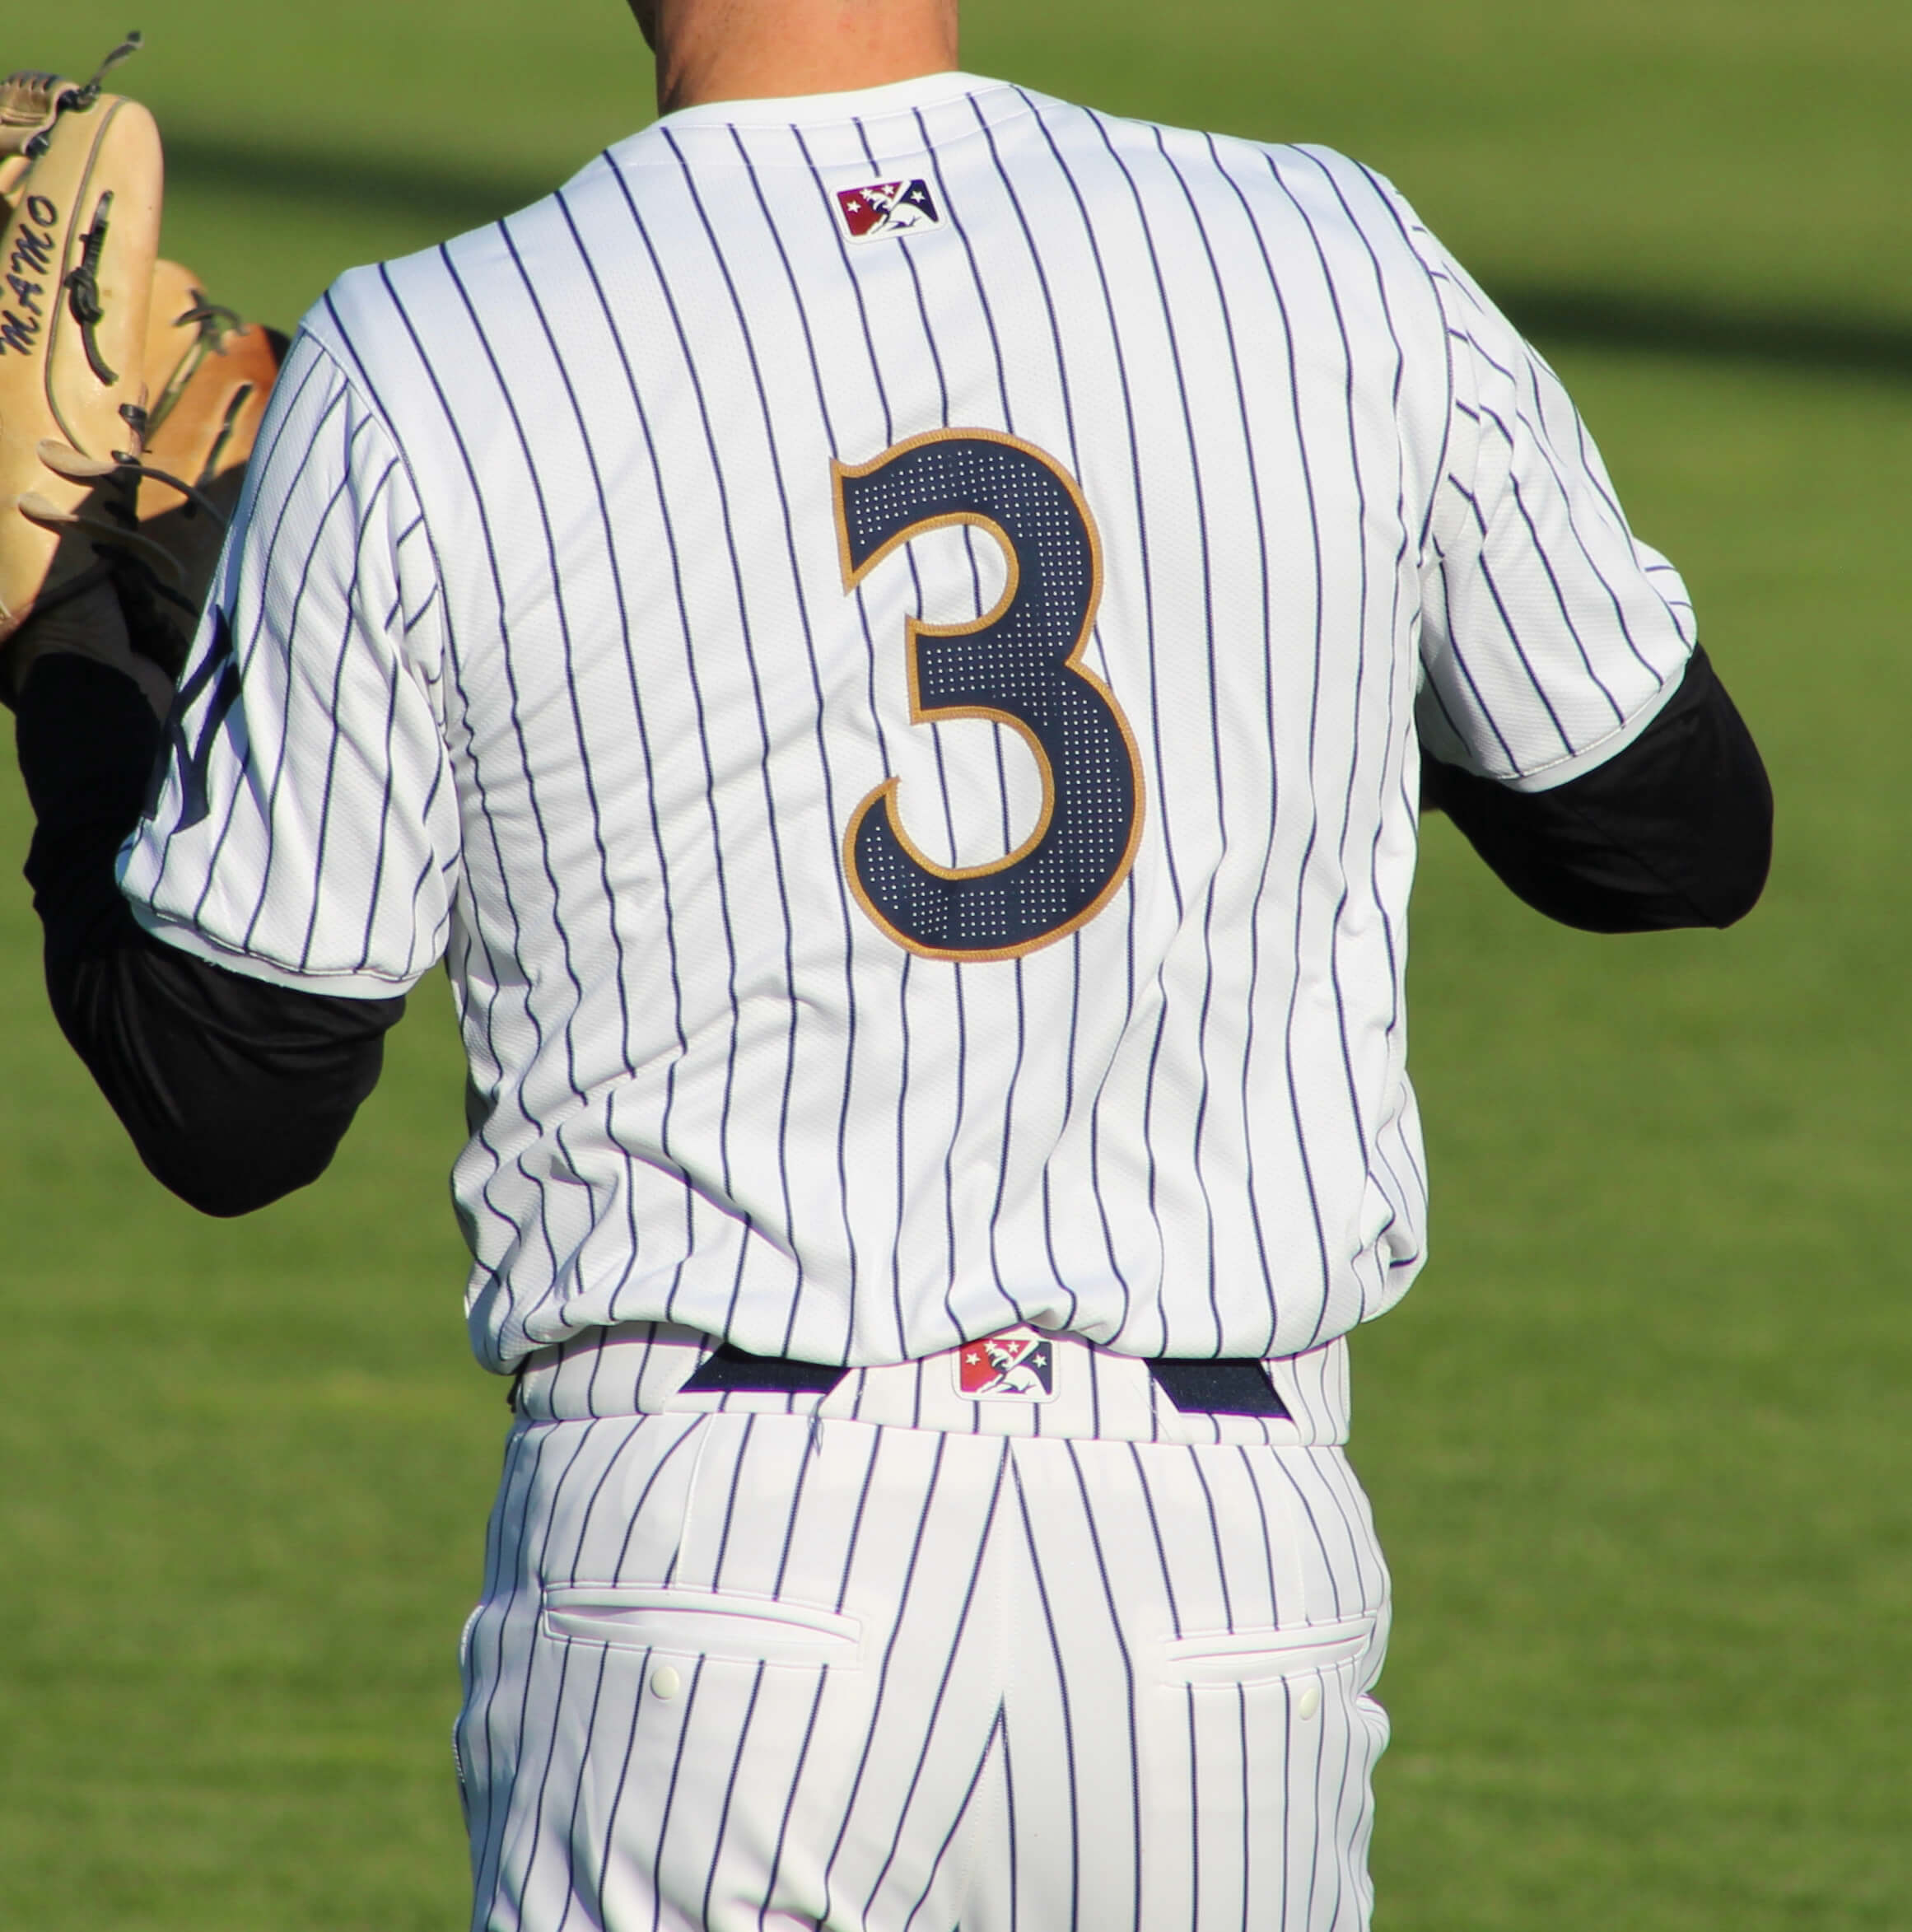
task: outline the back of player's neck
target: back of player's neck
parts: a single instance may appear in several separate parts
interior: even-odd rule
[[[954,0],[681,0],[665,8],[660,26],[656,72],[660,113],[711,103],[858,91],[956,69],[958,49]]]

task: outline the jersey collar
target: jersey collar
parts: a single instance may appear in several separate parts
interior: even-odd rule
[[[1009,84],[955,69],[860,90],[785,97],[705,103],[674,111],[651,125],[671,129],[705,125],[776,127],[832,125],[932,106],[978,93],[1005,88]]]

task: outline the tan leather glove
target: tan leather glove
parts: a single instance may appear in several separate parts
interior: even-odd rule
[[[105,582],[116,589],[134,648],[176,676],[198,621],[285,344],[284,338],[210,302],[191,273],[157,256],[164,162],[156,125],[138,102],[100,91],[100,77],[138,44],[132,40],[84,85],[42,73],[17,73],[0,84],[0,698],[9,698],[24,652],[7,645],[27,621]]]

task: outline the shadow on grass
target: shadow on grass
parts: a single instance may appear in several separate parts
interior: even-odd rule
[[[544,180],[529,171],[487,172],[396,156],[258,144],[201,133],[167,132],[164,154],[170,185],[337,209],[358,205],[396,210],[442,226],[447,236],[484,224],[550,192],[571,169]]]
[[[1712,362],[1733,362],[1844,372],[1877,379],[1912,381],[1912,324],[1801,310],[1734,308],[1691,295],[1519,282],[1488,273],[1482,279],[1512,318],[1541,344],[1640,351]],[[486,223],[550,191],[558,182],[525,171],[485,172],[394,157],[261,145],[184,131],[167,137],[168,174],[175,184],[338,209],[357,203],[396,209],[442,226],[447,235]]]
[[[1630,349],[1713,362],[1737,362],[1850,373],[1877,379],[1912,380],[1912,324],[1812,311],[1735,308],[1688,295],[1527,284],[1488,277],[1488,291],[1524,332],[1542,345]]]

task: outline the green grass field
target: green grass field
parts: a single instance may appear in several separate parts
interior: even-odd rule
[[[1912,12],[1901,0],[1461,0],[1304,9],[1285,0],[970,2],[968,63],[1126,111],[1345,147],[1385,169],[1554,355],[1602,443],[1637,528],[1683,566],[1713,654],[1764,745],[1780,804],[1777,866],[1763,908],[1732,934],[1599,940],[1551,927],[1507,898],[1443,823],[1430,826],[1415,919],[1415,1056],[1436,1180],[1435,1258],[1408,1304],[1357,1342],[1358,1454],[1396,1566],[1397,1612],[1376,1861],[1383,1932],[1844,1932],[1912,1926],[1912,1332],[1901,1224],[1908,1185],[1905,749],[1912,697],[1912,256],[1904,218],[1912,147]],[[459,1136],[458,1052],[436,980],[394,1038],[385,1080],[323,1183],[243,1225],[203,1222],[147,1180],[45,1013],[26,893],[0,894],[0,1292],[12,1393],[0,1416],[0,1924],[22,1932],[419,1932],[462,1924],[463,1850],[448,1744],[455,1634],[473,1594],[504,1408],[466,1355],[458,1310],[463,1263],[443,1180]],[[423,244],[543,190],[647,114],[649,66],[618,0],[349,0],[249,16],[180,0],[146,12],[151,49],[121,80],[159,110],[173,163],[168,245],[248,311],[286,324],[346,264]],[[85,70],[129,21],[124,0],[69,0],[28,40],[16,16],[0,62]],[[27,821],[11,769],[0,775],[0,850],[24,856]]]

